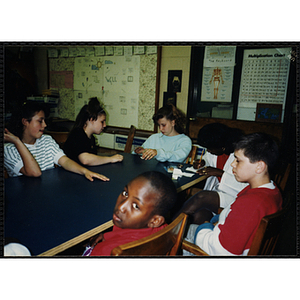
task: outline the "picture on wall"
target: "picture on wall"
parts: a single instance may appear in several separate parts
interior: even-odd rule
[[[256,117],[255,121],[262,122],[272,122],[277,123],[281,122],[282,106],[283,105],[277,104],[273,104],[257,103],[256,112]]]
[[[201,97],[201,101],[212,102],[231,102],[233,80],[234,74],[235,57],[236,47],[234,46],[209,46],[205,47],[205,51],[203,67],[202,88]]]

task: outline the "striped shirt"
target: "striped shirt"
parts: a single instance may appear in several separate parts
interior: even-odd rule
[[[58,160],[66,154],[63,151],[52,137],[48,135],[42,135],[42,137],[36,140],[35,144],[28,144],[24,143],[35,159],[40,167],[41,171],[43,171],[54,167],[54,164],[59,165]],[[22,175],[19,170],[23,167],[23,161],[17,149],[14,144],[10,143],[4,143],[4,166],[6,169],[9,176],[18,176]]]

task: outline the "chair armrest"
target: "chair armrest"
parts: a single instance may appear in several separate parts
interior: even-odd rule
[[[198,246],[185,240],[183,240],[182,245],[182,249],[194,254],[198,256],[210,256]]]

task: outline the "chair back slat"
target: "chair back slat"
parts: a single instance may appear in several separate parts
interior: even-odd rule
[[[284,208],[277,212],[273,214],[263,217],[261,221],[257,231],[255,235],[249,251],[247,256],[258,255],[272,255],[274,251],[282,226],[286,213],[288,207],[288,203]]]
[[[194,160],[196,156],[197,150],[198,149],[197,146],[193,145],[191,150],[187,158],[185,163],[188,164],[193,164]]]
[[[126,143],[124,150],[125,153],[131,153],[131,150],[134,137],[136,130],[135,126],[131,125],[130,129]]]
[[[275,175],[274,180],[276,184],[281,191],[283,193],[285,189],[289,176],[291,170],[291,166],[292,166],[289,162],[283,171],[281,168]]]
[[[152,255],[161,256],[166,256],[164,255],[172,256],[177,254],[181,246],[184,231],[186,226],[187,218],[186,214],[182,213],[169,225],[163,229],[149,236],[117,247],[112,250],[111,255],[114,256],[154,256]]]

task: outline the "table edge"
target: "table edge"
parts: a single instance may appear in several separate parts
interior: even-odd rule
[[[76,245],[85,240],[113,226],[113,221],[111,220],[82,234],[64,243],[57,246],[38,255],[36,256],[53,256],[71,247]]]

